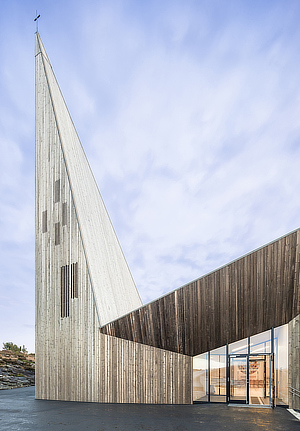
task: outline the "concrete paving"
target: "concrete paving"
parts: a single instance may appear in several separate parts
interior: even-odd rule
[[[0,430],[42,431],[46,430],[53,431],[109,431],[114,430],[128,431],[141,430],[162,431],[166,430],[170,431],[227,430],[245,430],[249,431],[266,430],[274,431],[279,430],[289,431],[300,430],[300,422],[285,409],[279,407],[274,410],[265,408],[230,407],[226,405],[216,404],[210,404],[178,405],[174,406],[164,405],[108,404],[86,403],[53,401],[35,400],[34,395],[34,387],[29,387],[0,391]]]

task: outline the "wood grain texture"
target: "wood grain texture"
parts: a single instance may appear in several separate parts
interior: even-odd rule
[[[277,326],[287,323],[300,313],[299,264],[299,247],[300,231],[297,230],[189,284],[102,327],[101,332],[110,335],[187,355],[194,356],[256,334]]]
[[[290,322],[288,327],[289,337],[288,353],[289,357],[288,361],[288,365],[289,399],[289,407],[293,409],[300,410],[300,315],[298,315]]]

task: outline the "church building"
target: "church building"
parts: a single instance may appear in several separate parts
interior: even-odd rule
[[[300,410],[300,229],[292,232],[148,304],[143,305],[93,175],[40,37],[38,30],[35,35],[36,174],[35,232],[36,250],[36,399],[114,403],[190,404],[194,402],[215,402],[271,406],[283,405]]]

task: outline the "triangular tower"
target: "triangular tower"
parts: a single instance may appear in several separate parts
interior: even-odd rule
[[[60,259],[61,266],[71,264],[73,254],[81,246],[87,270],[87,275],[92,287],[99,320],[101,326],[141,306],[141,301],[97,186],[79,139],[38,33],[36,33],[36,141],[37,235],[37,250],[47,240],[47,246],[52,259]],[[78,235],[78,245],[73,243]],[[39,265],[39,253],[37,253],[37,264]],[[53,266],[51,258],[48,263]]]

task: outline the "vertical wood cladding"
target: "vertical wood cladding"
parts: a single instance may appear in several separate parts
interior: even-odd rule
[[[251,253],[131,313],[101,328],[102,333],[176,352],[193,356],[221,346],[287,323],[300,312],[299,265],[299,249],[300,231],[298,230]]]
[[[290,322],[288,327],[289,337],[289,359],[288,369],[289,377],[288,375],[289,387],[289,407],[293,409],[300,410],[300,315],[298,315]]]

